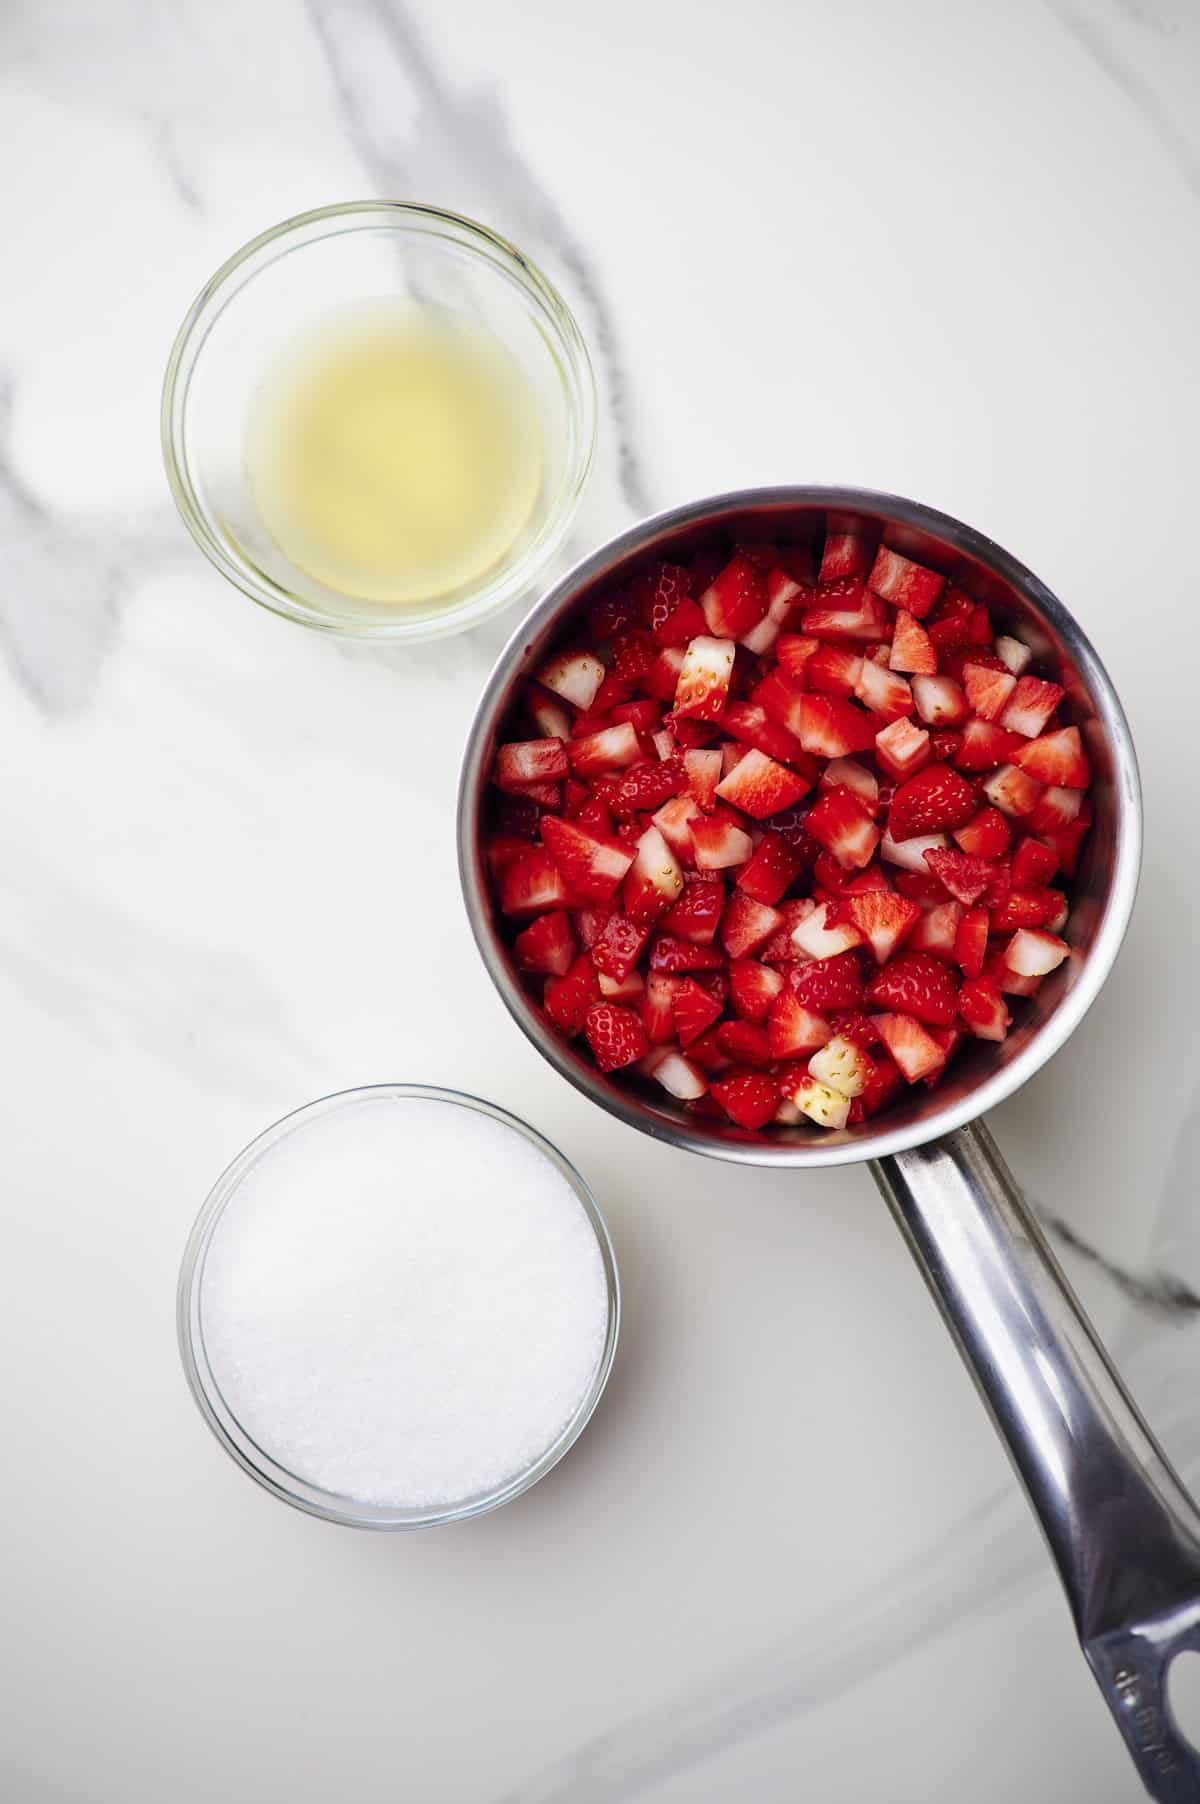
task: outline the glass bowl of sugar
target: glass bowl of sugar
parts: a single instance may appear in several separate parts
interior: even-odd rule
[[[486,1101],[436,1088],[391,1084],[349,1091],[313,1102],[266,1129],[222,1174],[200,1213],[185,1250],[178,1290],[178,1336],[188,1382],[206,1421],[229,1454],[266,1489],[297,1508],[345,1525],[382,1529],[425,1527],[478,1515],[520,1495],[555,1466],[586,1426],[607,1382],[619,1328],[619,1284],[610,1235],[591,1192],[563,1156],[529,1126]]]

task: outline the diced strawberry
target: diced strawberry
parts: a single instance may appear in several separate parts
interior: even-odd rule
[[[561,812],[563,784],[556,781],[526,783],[521,792],[521,797],[538,806],[547,812],[556,813]]]
[[[705,817],[690,795],[680,795],[673,797],[656,810],[652,817],[653,824],[659,829],[677,860],[685,864],[694,863],[694,844],[691,831],[693,823]]]
[[[810,1054],[832,1037],[833,1029],[829,1021],[821,1014],[805,1006],[790,989],[784,988],[772,1002],[767,1021],[767,1035],[772,1056],[776,1059],[798,1058]]]
[[[612,800],[612,811],[620,818],[631,819],[639,812],[652,811],[688,786],[682,757],[670,757],[656,764],[646,763],[628,771],[615,788]]]
[[[724,886],[716,876],[697,873],[687,877],[682,895],[662,921],[663,930],[696,944],[709,945],[715,938],[725,899]]]
[[[771,569],[767,575],[768,603],[767,611],[759,622],[747,632],[741,635],[740,643],[757,656],[765,656],[775,645],[783,628],[789,624],[795,612],[796,599],[802,594],[801,585],[786,573],[778,569]]]
[[[871,1017],[860,1011],[834,1011],[828,1019],[834,1034],[850,1040],[864,1050],[868,1050],[878,1042],[878,1035]]]
[[[726,953],[714,945],[694,943],[661,931],[652,942],[649,958],[649,967],[652,972],[679,973],[725,967]]]
[[[864,1092],[871,1070],[871,1062],[863,1048],[854,1040],[837,1033],[808,1060],[808,1071],[816,1080],[849,1100]]]
[[[1022,928],[1015,933],[1004,952],[1005,964],[1017,974],[1028,977],[1042,977],[1054,970],[1070,956],[1070,946],[1055,934],[1035,929]]]
[[[1020,928],[1038,928],[1049,927],[1059,920],[1066,906],[1066,898],[1062,892],[1046,888],[1035,890],[1020,890],[1013,887],[991,913],[991,931],[998,933]]]
[[[905,557],[886,546],[880,545],[868,579],[870,590],[918,619],[929,613],[945,587],[945,577]]]
[[[498,833],[521,837],[531,842],[537,837],[540,829],[541,811],[534,801],[527,796],[506,794],[496,798],[493,814],[494,827]]]
[[[730,1062],[721,1051],[717,1041],[717,1031],[715,1027],[710,1027],[689,1045],[687,1057],[701,1071],[710,1075],[718,1075],[730,1069]]]
[[[486,841],[485,853],[489,869],[493,877],[499,879],[510,866],[531,848],[528,838],[513,834],[494,834]]]
[[[861,666],[855,686],[855,695],[870,710],[890,722],[912,714],[914,707],[913,690],[903,676],[887,667],[865,658]]]
[[[988,771],[1009,761],[1022,744],[1020,736],[1007,731],[999,725],[972,718],[963,726],[960,747],[953,760],[959,768],[967,772]]]
[[[864,1090],[851,1109],[851,1120],[855,1120],[854,1109],[860,1106],[864,1120],[871,1117],[887,1106],[904,1088],[905,1080],[898,1066],[888,1054],[876,1052],[872,1054],[872,1070]]]
[[[573,910],[572,921],[576,932],[583,947],[590,951],[600,937],[609,920],[617,910],[613,904],[600,904]]]
[[[561,875],[564,901],[569,896],[578,901],[606,901],[611,897],[633,862],[633,851],[590,830],[577,821],[569,822],[548,816],[542,823],[542,836],[548,859]]]
[[[954,763],[963,739],[961,733],[944,729],[930,732],[930,750],[933,761],[941,763]]]
[[[710,633],[717,639],[739,639],[764,617],[768,605],[767,586],[764,571],[744,555],[738,553],[728,562],[700,597],[700,605]]]
[[[681,979],[665,974],[652,974],[647,978],[640,1005],[640,1012],[644,1029],[651,1047],[667,1045],[675,1039],[676,1034],[672,1001]]]
[[[582,1030],[589,1009],[599,998],[598,977],[590,957],[583,953],[572,965],[564,976],[547,980],[543,995],[543,1006],[552,1021],[568,1036],[573,1036]]]
[[[612,720],[614,724],[627,720],[639,735],[651,735],[661,726],[662,714],[660,703],[651,698],[638,698],[617,705],[612,711]]]
[[[785,634],[777,642],[776,653],[780,670],[800,688],[807,686],[807,666],[819,649],[822,642],[816,636],[807,635]]]
[[[965,824],[953,830],[952,836],[962,850],[970,855],[990,860],[1004,856],[1010,843],[1011,831],[1005,816],[997,809],[989,805],[981,809]]]
[[[965,912],[959,925],[954,948],[954,957],[966,978],[976,978],[981,974],[987,947],[989,920],[987,910],[982,908],[973,908]]]
[[[743,1129],[754,1131],[766,1126],[774,1117],[779,1100],[779,1087],[775,1080],[762,1072],[748,1070],[735,1072],[712,1083],[711,1092],[729,1117]]]
[[[912,775],[928,762],[930,755],[930,736],[926,729],[916,727],[910,719],[898,718],[876,734],[875,747],[877,758],[885,772],[900,782]]]
[[[571,735],[571,717],[566,707],[535,683],[530,683],[526,698],[530,715],[540,735],[544,737],[564,740]]]
[[[706,812],[711,812],[715,805],[716,789],[722,773],[722,758],[719,750],[689,749],[682,754],[684,767],[690,792],[700,807]]]
[[[589,710],[606,674],[604,665],[593,652],[576,650],[560,653],[548,661],[537,673],[537,681],[581,711]]]
[[[973,712],[983,720],[998,721],[1003,713],[1015,687],[1016,679],[1008,672],[991,670],[973,662],[964,665],[963,680],[967,699]]]
[[[1023,825],[1037,833],[1058,834],[1073,825],[1080,813],[1083,801],[1081,791],[1054,785],[1049,787],[1039,795]]]
[[[805,864],[804,857],[777,834],[767,829],[747,863],[740,869],[736,880],[738,888],[760,903],[773,904],[781,898],[791,882],[799,875]]]
[[[571,768],[577,777],[590,776],[627,767],[640,761],[643,756],[634,727],[626,721],[569,742],[568,755]]]
[[[775,668],[757,685],[753,698],[756,704],[762,707],[767,715],[799,740],[803,717],[802,710],[805,694],[796,681],[784,674],[782,668]]]
[[[901,1012],[891,1012],[874,1017],[876,1027],[891,1057],[908,1083],[915,1083],[944,1064],[943,1049],[919,1021]]]
[[[944,836],[929,836],[907,842],[904,847],[895,849],[908,856],[913,847],[922,847],[919,857],[920,869],[900,868],[893,872],[894,886],[899,893],[916,902],[926,912],[946,906],[944,887],[932,876],[924,862],[924,851],[938,844],[945,844]],[[886,839],[881,848],[881,853],[886,856]]]
[[[805,673],[807,686],[810,691],[848,699],[854,695],[863,663],[862,656],[838,645],[826,643],[808,660]]]
[[[1013,761],[1030,776],[1044,785],[1080,789],[1086,788],[1090,781],[1090,769],[1078,728],[1071,726],[1043,735],[1028,742],[1014,754]]]
[[[971,597],[960,588],[952,587],[946,590],[927,618],[927,629],[941,657],[941,651],[968,645],[974,606]]]
[[[983,782],[983,792],[993,804],[1005,814],[1014,817],[1022,817],[1030,814],[1042,793],[1042,786],[1015,765],[1007,764],[1002,766]]]
[[[800,617],[803,634],[825,639],[850,640],[867,644],[884,636],[887,623],[885,610],[881,602],[866,589],[860,579],[854,578],[827,585],[817,592],[816,604],[805,609]]]
[[[1000,724],[1007,730],[1018,733],[1029,739],[1036,738],[1043,730],[1065,695],[1065,690],[1061,685],[1023,674],[1018,680],[1000,719]]]
[[[1035,890],[1047,887],[1058,866],[1059,861],[1056,851],[1044,842],[1032,837],[1025,837],[1018,846],[1012,862],[1012,885],[1019,890]]]
[[[914,902],[884,889],[847,895],[842,906],[852,922],[869,945],[877,963],[884,964],[912,930],[922,912]]]
[[[957,901],[942,902],[922,912],[907,942],[909,950],[929,953],[947,962],[955,962],[957,935],[964,911]]]
[[[930,850],[925,853],[926,863],[951,896],[966,907],[971,907],[979,901],[991,887],[997,875],[995,868],[985,860],[952,848]]]
[[[563,906],[571,899],[564,878],[550,853],[542,848],[534,848],[525,852],[504,871],[501,881],[501,906],[504,913],[515,916],[539,914],[549,909]],[[547,817],[543,828],[559,824],[551,817]]]
[[[843,787],[849,790],[859,801],[872,818],[877,814],[879,802],[879,783],[872,771],[854,759],[843,758],[831,760],[820,775],[820,786],[822,790]]]
[[[836,904],[828,901],[820,903],[799,922],[792,935],[793,956],[819,960],[827,959],[863,944],[863,935],[848,916],[840,912]]]
[[[681,644],[663,647],[654,663],[642,679],[639,686],[644,695],[664,703],[674,702],[685,659],[685,647]]]
[[[606,592],[590,606],[588,616],[590,635],[594,642],[609,640],[625,628],[636,623],[638,616],[638,608],[631,590],[614,589]]]
[[[839,758],[874,749],[875,727],[871,716],[854,703],[827,696],[802,693],[799,706],[799,737],[805,751],[826,758]]]
[[[870,566],[871,554],[869,542],[859,534],[851,532],[836,532],[829,530],[825,538],[818,579],[822,584],[838,578],[865,575]]]
[[[784,979],[781,973],[769,966],[751,958],[743,958],[731,963],[729,970],[732,1006],[742,1019],[760,1023],[765,1019],[774,1000],[784,988]]]
[[[696,864],[701,870],[716,871],[746,863],[753,852],[753,843],[750,837],[737,823],[736,818],[727,810],[723,809],[710,816],[693,822],[691,828]]]
[[[566,973],[574,959],[577,950],[565,911],[557,910],[538,917],[515,938],[513,950],[517,964],[523,970],[561,977]]]
[[[998,988],[986,977],[978,977],[964,981],[959,994],[958,1005],[959,1014],[969,1030],[976,1037],[999,1042],[1005,1039],[1012,1018]]]
[[[598,971],[598,981],[602,1000],[616,1003],[633,1002],[639,1007],[644,990],[645,981],[641,972],[637,968],[629,970],[623,977],[615,977],[604,971]]]
[[[931,675],[937,673],[938,663],[936,650],[928,635],[908,610],[901,609],[897,617],[889,660],[890,670],[907,673]]]
[[[759,750],[768,756],[787,763],[798,763],[812,782],[816,773],[798,738],[769,717],[761,704],[745,701],[729,701],[726,706],[721,727],[736,740]]]
[[[660,645],[684,643],[689,638],[706,629],[692,596],[690,571],[684,566],[658,561],[643,569],[632,581],[630,591],[637,605],[639,618]],[[675,634],[669,624],[677,621],[681,609],[693,610],[698,623],[690,632]]]
[[[758,820],[794,805],[811,787],[809,780],[755,748],[751,748],[717,787],[717,796]]]
[[[704,1096],[707,1089],[706,1080],[694,1062],[674,1048],[653,1048],[637,1067],[640,1073],[656,1082],[672,1096],[681,1101],[694,1101]]]
[[[775,1056],[772,1051],[766,1030],[745,1020],[724,1021],[716,1027],[717,1042],[721,1051],[736,1064],[762,1068],[772,1065]]]
[[[566,742],[558,738],[542,738],[505,744],[498,747],[493,779],[502,790],[520,794],[532,784],[555,781],[567,777],[568,771]]]
[[[858,870],[869,864],[880,837],[879,831],[859,798],[843,785],[822,792],[809,811],[807,822],[809,831],[836,859],[844,869]]]
[[[642,628],[629,628],[617,635],[613,643],[609,680],[633,687],[647,674],[656,662],[659,651],[651,634]],[[600,706],[599,695],[594,705]]]
[[[955,1019],[957,1004],[958,986],[948,965],[929,953],[905,952],[893,959],[872,979],[867,992],[868,1000],[932,1025],[948,1025]]]
[[[929,764],[900,784],[894,795],[888,817],[889,837],[898,842],[964,825],[977,811],[977,799],[971,785],[955,769],[943,764]]]
[[[649,927],[626,914],[613,912],[591,950],[592,961],[598,972],[620,981],[627,977],[634,967],[649,936]]]
[[[650,923],[678,900],[683,889],[683,872],[658,826],[650,825],[639,836],[633,863],[625,878],[622,893],[625,910],[639,923]]]
[[[960,687],[950,677],[918,674],[913,677],[911,686],[917,714],[926,725],[937,728],[954,727],[965,720],[968,712],[966,699]]]
[[[1004,961],[1004,948],[996,945],[989,952],[985,961],[982,977],[1003,994],[1027,997],[1036,993],[1043,980],[1038,976],[1023,976],[1011,970]]]
[[[740,890],[735,890],[729,899],[722,917],[720,932],[723,944],[732,959],[745,958],[761,947],[782,924],[782,915],[773,908],[755,901]]]
[[[791,991],[807,1008],[818,1010],[856,1008],[864,1001],[865,992],[857,951],[848,951],[830,957],[811,960],[793,967],[787,976]]]
[[[568,819],[578,818],[590,805],[592,798],[588,786],[583,782],[574,778],[568,778],[563,785],[563,812]]]
[[[956,1025],[948,1027],[935,1027],[926,1029],[942,1051],[942,1063],[938,1068],[926,1074],[923,1082],[929,1087],[936,1085],[943,1075],[946,1066],[963,1041],[963,1030]]]
[[[719,1018],[723,1006],[690,977],[677,981],[672,1000],[675,1033],[681,1046],[686,1049]]]
[[[631,1010],[605,1002],[597,1002],[590,1007],[585,1018],[585,1034],[598,1066],[603,1073],[631,1064],[646,1054],[650,1048],[639,1016]]]
[[[1081,816],[1069,826],[1058,831],[1050,831],[1044,835],[1056,853],[1061,868],[1065,876],[1072,876],[1076,872],[1083,841],[1087,838],[1091,820]]]
[[[686,649],[675,692],[674,711],[677,716],[719,720],[724,710],[734,663],[735,647],[732,639],[700,636],[691,641]]]

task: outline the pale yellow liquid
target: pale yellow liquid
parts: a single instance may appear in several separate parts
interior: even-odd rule
[[[399,300],[380,299],[339,308],[286,348],[258,388],[248,411],[244,441],[245,468],[262,524],[288,561],[337,593],[394,605],[448,600],[501,561],[529,521],[541,483],[543,454],[541,423],[536,399],[513,356],[486,328]]]

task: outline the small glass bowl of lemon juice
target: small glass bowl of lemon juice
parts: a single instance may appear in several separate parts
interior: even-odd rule
[[[483,226],[435,208],[380,201],[331,206],[286,221],[241,248],[206,285],[180,329],[167,367],[162,406],[163,449],[170,483],[186,524],[212,563],[251,598],[287,617],[326,631],[377,639],[429,639],[476,624],[528,590],[565,539],[586,482],[595,436],[595,386],[587,351],[572,314],[554,287],[517,249]]]

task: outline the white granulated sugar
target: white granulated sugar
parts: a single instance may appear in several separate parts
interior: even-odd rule
[[[243,1180],[213,1233],[203,1278],[201,1314],[205,1347],[218,1387],[244,1431],[279,1464],[316,1487],[362,1502],[416,1508],[450,1505],[487,1493],[526,1469],[553,1443],[589,1389],[603,1352],[608,1310],[605,1270],[594,1230],[570,1184],[526,1137],[478,1112],[434,1100],[379,1097],[349,1103],[303,1123],[268,1150]]]

